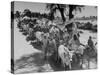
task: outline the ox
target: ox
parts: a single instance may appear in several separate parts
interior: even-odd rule
[[[60,45],[58,48],[58,52],[59,58],[60,58],[62,63],[65,69],[66,66],[69,66],[69,69],[71,69],[71,65],[72,57],[74,53],[74,51],[69,51],[69,49],[63,45]]]

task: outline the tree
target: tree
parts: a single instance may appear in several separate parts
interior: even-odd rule
[[[66,6],[65,4],[47,4],[46,8],[51,12],[49,14],[52,21],[54,18],[54,12],[55,14],[58,9],[60,13],[63,21],[67,20],[66,19],[64,15],[64,13]]]
[[[75,10],[76,11],[80,11],[81,13],[81,7],[82,9],[83,5],[69,5],[69,19],[70,21],[73,17],[74,19],[73,11]]]
[[[81,13],[81,8],[84,6],[81,5],[68,5],[69,9],[69,21],[74,18],[73,10],[74,11],[80,11]],[[68,32],[72,31],[73,23],[69,23],[71,24],[68,24],[64,27],[66,28],[70,31]],[[77,27],[75,23],[74,25]]]
[[[54,12],[55,14],[58,9],[60,13],[63,21],[64,23],[66,20],[66,19],[64,15],[66,7],[68,6],[69,8],[69,16],[68,14],[69,18],[70,21],[73,17],[74,19],[73,11],[75,10],[76,11],[80,10],[78,11],[81,11],[81,7],[82,9],[83,5],[72,5],[58,4],[47,4],[46,8],[50,11],[51,17],[53,20],[54,18]]]
[[[26,16],[31,18],[31,14],[32,14],[30,10],[29,9],[25,9],[23,13],[25,14],[22,16]]]

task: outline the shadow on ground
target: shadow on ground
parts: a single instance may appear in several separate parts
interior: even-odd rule
[[[41,53],[36,53],[34,54],[26,55],[15,61],[15,67],[17,67],[17,69],[21,69],[26,67],[27,66],[31,66],[32,65],[36,66],[40,66],[44,65],[43,54]]]
[[[69,70],[67,66],[64,70],[64,68],[61,63],[61,60],[56,61],[56,57],[55,59],[56,55],[55,57],[56,54],[54,54],[50,56],[48,56],[47,60],[44,60],[44,56],[43,52],[39,52],[37,53],[26,55],[25,55],[19,59],[17,61],[16,59],[15,66],[15,71],[21,69],[28,68],[26,67],[31,67],[31,70],[30,71],[26,71],[26,70],[23,72],[21,73],[25,73],[40,72],[48,72],[46,70],[50,71],[49,68],[51,68],[53,72],[54,71],[62,71],[67,70],[68,71]],[[82,70],[82,67],[78,64],[81,62],[77,59],[78,60],[74,60],[74,59],[78,58],[74,56],[74,58],[72,64],[72,69],[70,70]],[[36,45],[39,50],[41,50],[41,47]],[[47,64],[51,65],[49,67],[45,65]],[[34,68],[38,68],[36,70],[32,69]]]
[[[48,60],[47,61],[45,61],[42,53],[35,53],[35,54],[32,54],[26,57],[23,57],[22,58],[16,61],[16,66],[17,66],[17,69],[16,70],[18,70],[18,69],[23,69],[27,67],[32,67],[33,68],[33,67],[37,67],[38,68],[37,71],[35,71],[35,72],[45,72],[47,69],[51,68],[53,71],[64,71],[64,70],[68,70],[68,67],[66,67],[66,69],[64,69],[64,67],[62,66],[60,61],[57,61],[55,60],[55,55],[52,55],[52,56],[48,57]],[[76,70],[76,68],[79,69],[79,67],[76,67],[77,64],[75,64],[73,65],[73,71],[75,69]],[[30,73],[30,72],[34,72],[34,70],[30,70],[30,71],[25,71],[25,73]],[[42,67],[48,63],[50,66],[49,67]],[[34,66],[32,67],[32,66]],[[24,73],[24,72],[23,72]]]

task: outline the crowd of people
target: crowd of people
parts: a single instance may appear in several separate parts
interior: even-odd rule
[[[43,23],[39,24],[38,22],[36,25],[34,25],[31,23],[26,25],[24,24],[20,24],[22,30],[23,30],[28,33],[29,37],[31,37],[32,40],[33,38],[35,39],[31,41],[36,42],[37,42],[41,43],[42,49],[44,53],[44,56],[45,62],[48,58],[48,56],[52,56],[54,53],[55,57],[54,57],[57,62],[58,62],[59,59],[61,59],[61,60],[64,66],[65,65],[69,65],[69,66],[71,70],[71,66],[70,64],[73,60],[73,56],[74,54],[83,55],[84,53],[84,49],[86,49],[81,47],[81,46],[85,46],[79,42],[81,41],[79,40],[80,36],[79,32],[77,30],[77,25],[73,22],[63,25],[63,28],[59,28],[61,27],[53,23],[49,24],[48,20],[45,24]],[[89,50],[94,50],[94,46],[95,46],[92,40],[92,37],[90,36],[87,43],[88,47],[89,48],[91,49]]]

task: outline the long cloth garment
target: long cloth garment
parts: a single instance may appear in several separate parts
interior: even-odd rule
[[[68,45],[69,37],[69,36],[68,32],[65,32],[63,36],[64,41],[66,44],[67,45]]]
[[[43,43],[42,49],[45,55],[46,55],[47,51],[46,53],[47,49],[46,51],[47,46],[48,38],[44,38],[42,39]]]
[[[50,40],[47,42],[47,47],[46,47],[48,54],[52,55],[56,50],[56,43],[54,39]]]
[[[79,37],[77,40],[72,39],[74,38],[73,37],[69,40],[68,45],[69,43],[69,47],[71,50],[75,50],[76,51],[80,45]]]

